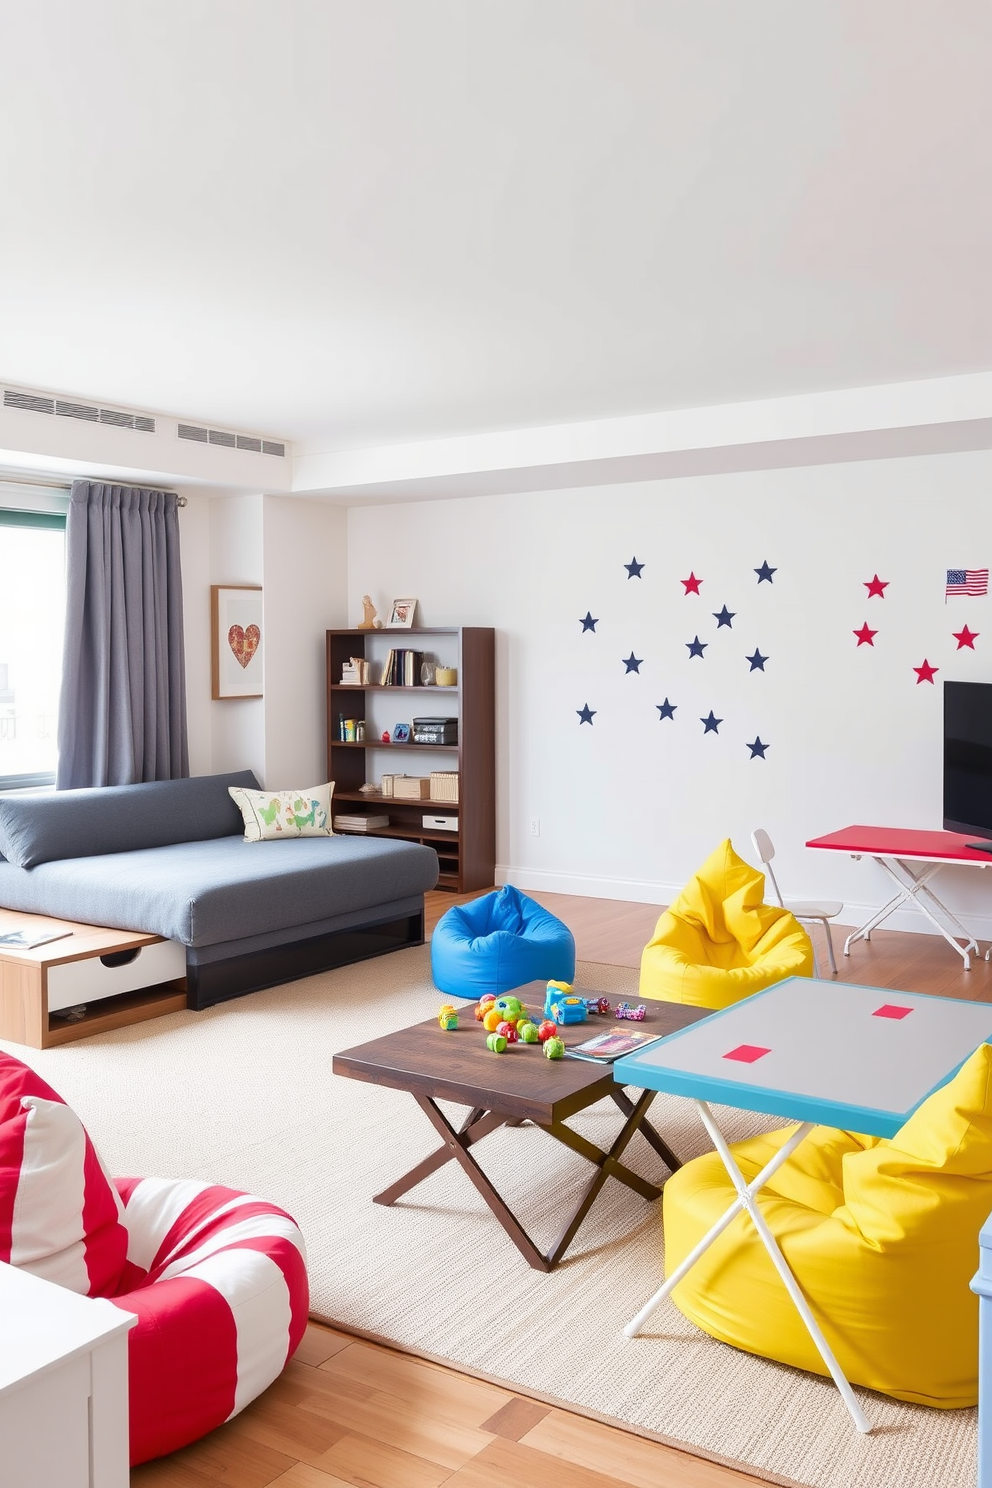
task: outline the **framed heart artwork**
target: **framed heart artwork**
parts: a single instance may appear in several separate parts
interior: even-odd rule
[[[260,586],[211,585],[211,695],[214,700],[236,698],[259,697],[263,695],[263,641],[264,637],[262,591]]]

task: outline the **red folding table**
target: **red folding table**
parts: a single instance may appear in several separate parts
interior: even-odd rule
[[[807,841],[806,847],[844,853],[856,858],[871,857],[896,885],[897,893],[863,925],[848,936],[844,946],[844,955],[850,955],[850,945],[861,939],[869,940],[871,932],[900,907],[909,903],[926,917],[963,958],[964,969],[971,970],[970,952],[980,953],[978,943],[936,895],[929,885],[941,868],[950,865],[986,868],[992,865],[992,840],[987,851],[969,846],[973,837],[951,832],[856,825]]]

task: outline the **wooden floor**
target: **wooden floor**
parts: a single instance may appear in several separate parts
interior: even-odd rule
[[[311,1323],[301,1348],[280,1379],[235,1419],[194,1446],[131,1472],[132,1488],[201,1488],[222,1483],[230,1488],[330,1488],[342,1484],[379,1488],[658,1488],[754,1488],[759,1479],[525,1397],[390,1349]],[[979,958],[966,973],[960,957],[940,937],[881,931],[843,958],[844,929],[834,933],[840,980],[984,1001],[992,999],[992,965]],[[575,935],[579,960],[636,966],[660,911],[654,906],[538,893],[534,897],[567,922]],[[428,932],[456,898],[437,891],[428,896]],[[828,965],[820,939],[821,976]]]

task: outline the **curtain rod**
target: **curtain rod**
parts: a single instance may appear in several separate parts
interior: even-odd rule
[[[0,475],[0,484],[9,484],[35,486],[49,490],[71,492],[71,486],[60,482],[55,482],[36,477],[25,476],[23,477],[11,474]],[[132,489],[152,491],[159,491],[165,489],[161,486],[150,486],[128,482]],[[188,504],[188,498],[181,493],[177,493],[177,503],[180,508],[185,508]],[[112,484],[125,484],[122,482],[108,482]]]

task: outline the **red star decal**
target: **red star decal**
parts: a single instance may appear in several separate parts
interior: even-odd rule
[[[691,572],[689,578],[680,581],[684,586],[686,596],[690,593],[699,594],[699,585],[704,581],[698,578]]]
[[[970,631],[966,624],[962,631],[952,633],[958,644],[957,650],[966,647],[975,650],[974,643],[979,633]]]
[[[917,685],[923,682],[929,682],[933,686],[933,677],[939,669],[931,665],[925,657],[922,666],[912,668],[917,674]]]
[[[857,638],[859,647],[865,644],[873,646],[874,642],[873,638],[879,631],[870,629],[866,621],[861,628],[857,629],[852,632]]]
[[[888,586],[889,581],[882,581],[876,573],[871,581],[865,581],[865,586],[868,591],[868,597],[880,597],[884,598],[884,591]]]

